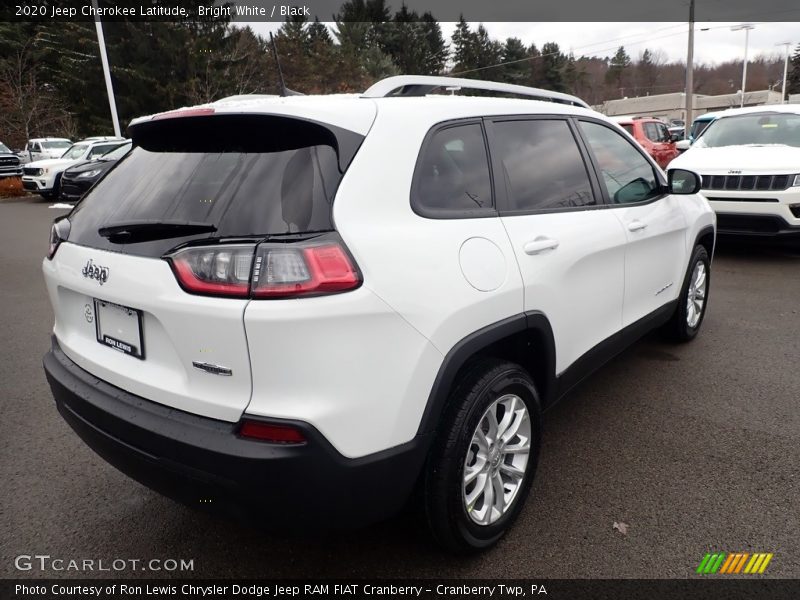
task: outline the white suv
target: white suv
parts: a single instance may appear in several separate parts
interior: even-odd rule
[[[717,114],[716,118],[686,152],[671,163],[670,167],[691,169],[702,174],[703,192],[718,215],[719,235],[726,235],[800,241],[800,105],[770,105],[728,110]]]
[[[418,488],[434,536],[447,547],[464,552],[491,546],[516,519],[534,476],[541,434],[541,413],[592,371],[651,328],[662,326],[676,339],[689,340],[698,332],[707,304],[715,233],[713,211],[697,192],[700,178],[688,171],[663,172],[622,130],[572,96],[488,82],[411,76],[385,79],[360,96],[238,98],[135,120],[129,129],[135,147],[54,227],[43,269],[56,318],[52,346],[43,363],[60,412],[78,434],[105,459],[143,483],[190,504],[242,514],[276,527],[350,527],[380,520],[398,511]],[[521,94],[540,100],[429,95],[435,89],[457,86]]]

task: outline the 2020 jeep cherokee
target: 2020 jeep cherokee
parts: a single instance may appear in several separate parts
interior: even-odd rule
[[[52,348],[43,361],[61,415],[96,452],[132,477],[183,502],[246,513],[274,527],[349,527],[373,522],[397,512],[418,488],[435,539],[457,551],[488,548],[505,532],[520,511],[537,467],[542,412],[586,375],[650,328],[663,325],[674,338],[687,341],[697,333],[706,310],[715,216],[698,192],[699,177],[685,170],[665,174],[621,129],[573,97],[529,88],[450,78],[400,77],[381,81],[360,96],[292,97],[241,97],[135,120],[128,129],[135,146],[53,230],[43,269],[55,315]],[[453,85],[521,94],[540,100],[429,95],[434,89]]]

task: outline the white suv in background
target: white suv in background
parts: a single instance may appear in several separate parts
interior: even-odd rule
[[[670,167],[694,170],[702,174],[704,194],[717,214],[719,234],[800,241],[800,105],[769,105],[729,110],[716,114],[716,118],[686,152],[671,163]]]
[[[81,162],[101,156],[115,149],[128,141],[123,138],[100,138],[94,137],[78,142],[72,145],[58,158],[35,161],[24,165],[22,180],[23,187],[27,192],[37,193],[46,198],[57,198],[60,191],[60,180],[63,173],[66,169]]]
[[[399,511],[417,489],[435,539],[461,553],[490,547],[514,521],[530,488],[538,458],[542,413],[591,372],[655,326],[684,342],[696,336],[706,310],[715,233],[713,212],[698,191],[700,177],[688,171],[663,172],[620,128],[573,96],[482,81],[410,76],[382,80],[360,96],[241,97],[134,120],[129,128],[134,148],[54,227],[43,269],[55,316],[52,347],[43,362],[60,414],[105,459],[143,483],[191,505],[234,513],[277,528],[346,528],[377,521]],[[429,95],[433,90],[456,86],[523,95],[525,99]]]

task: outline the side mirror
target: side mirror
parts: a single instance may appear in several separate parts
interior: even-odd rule
[[[684,152],[682,151],[688,150],[691,144],[690,140],[686,139],[683,139],[676,142],[676,147],[679,151]]]
[[[675,142],[681,141],[683,138],[682,134],[678,132],[671,134],[670,139],[670,141]]]
[[[683,195],[694,194],[700,191],[702,184],[702,177],[695,172],[683,169],[668,169],[668,185],[670,194],[679,194]]]

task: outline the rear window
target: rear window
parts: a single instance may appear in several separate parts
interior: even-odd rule
[[[232,119],[221,117],[172,119],[182,123],[154,124],[134,138],[134,148],[112,168],[80,203],[70,216],[71,225],[70,242],[142,255],[159,256],[181,243],[196,238],[251,238],[332,230],[332,201],[343,175],[338,158],[336,136],[321,126],[284,118],[257,117]],[[150,223],[210,225],[214,231],[160,239],[146,239],[126,244],[114,243],[99,234],[100,228]]]
[[[425,144],[419,159],[412,188],[412,207],[423,216],[438,218],[477,216],[493,210],[492,190],[487,149],[481,123],[468,123],[452,126],[447,126],[433,133]]]

